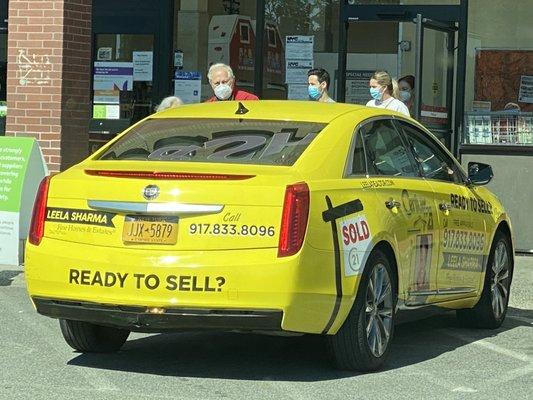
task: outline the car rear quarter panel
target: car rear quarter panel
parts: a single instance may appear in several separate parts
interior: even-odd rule
[[[306,285],[320,285],[322,290],[326,289],[330,294],[340,298],[340,307],[334,321],[327,333],[335,333],[342,325],[354,303],[361,278],[367,258],[376,245],[383,241],[389,243],[395,254],[399,254],[397,240],[393,232],[389,230],[388,220],[381,210],[382,207],[377,207],[378,198],[370,187],[364,184],[369,179],[362,177],[313,182],[311,188],[311,209],[304,253],[310,248],[314,250],[312,254],[317,259],[309,260],[308,266],[304,255],[302,266],[310,268],[308,276],[300,278],[307,281]],[[338,207],[342,208],[356,200],[360,200],[363,210],[349,213],[332,221],[324,221],[325,213],[331,208]],[[364,238],[365,234],[362,220],[369,229],[369,238]],[[354,228],[351,242],[349,228]],[[351,252],[356,247],[356,255]]]

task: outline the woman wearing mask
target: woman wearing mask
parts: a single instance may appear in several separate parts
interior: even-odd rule
[[[369,84],[370,88],[370,94],[372,98],[366,105],[372,107],[382,108],[402,113],[407,116],[410,116],[409,110],[403,102],[399,100],[399,91],[397,82],[391,78],[391,76],[385,71],[376,71],[370,80]]]
[[[414,109],[413,111],[414,104],[414,95],[415,79],[413,75],[407,75],[398,80],[398,84],[400,92],[400,98],[408,108],[412,116]]]

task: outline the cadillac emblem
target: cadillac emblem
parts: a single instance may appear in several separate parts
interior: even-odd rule
[[[143,193],[143,197],[147,200],[153,200],[157,198],[160,192],[160,188],[156,185],[149,185],[144,188]]]

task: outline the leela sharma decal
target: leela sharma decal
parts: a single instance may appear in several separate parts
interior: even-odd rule
[[[454,229],[444,229],[442,242],[443,252],[443,259],[442,268],[448,270],[457,270],[475,272],[479,272],[483,271],[483,267],[486,263],[487,242],[486,233],[472,230]]]
[[[361,182],[361,187],[364,188],[376,188],[394,186],[395,184],[393,180],[391,179],[374,179],[370,180],[366,180]]]
[[[62,223],[74,224],[91,225],[114,228],[113,218],[117,215],[116,214],[107,212],[79,209],[55,208],[48,207],[46,210],[46,221]]]

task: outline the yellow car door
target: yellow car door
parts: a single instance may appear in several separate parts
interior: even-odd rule
[[[472,190],[466,185],[466,176],[457,163],[438,141],[431,137],[428,133],[405,121],[396,121],[398,125],[403,131],[421,168],[422,173],[434,192],[437,224],[439,254],[437,268],[437,290],[436,297],[438,301],[447,301],[476,295],[479,288],[480,279],[485,261],[486,247],[486,225],[481,214],[474,211]]]
[[[417,165],[399,131],[390,117],[367,121],[360,129],[364,140],[369,178],[365,184],[373,188],[377,197],[376,209],[381,215],[382,222],[397,247],[400,279],[399,298],[409,305],[420,305],[429,303],[435,300],[432,296],[437,290],[437,272],[435,267],[438,259],[437,234],[435,216],[436,212],[432,188],[421,176]]]

